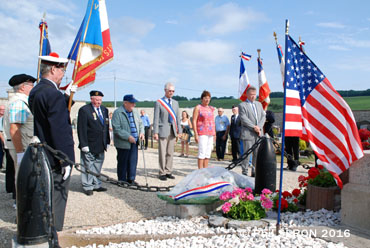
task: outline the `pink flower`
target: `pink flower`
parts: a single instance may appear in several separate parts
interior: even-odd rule
[[[253,194],[248,194],[247,196],[247,200],[251,200],[250,201],[254,200],[254,198]]]
[[[246,192],[242,192],[239,196],[240,199],[244,201],[247,199],[247,193]]]
[[[262,190],[262,194],[271,194],[272,193],[268,188],[267,190],[266,188]]]
[[[239,195],[244,192],[244,190],[239,188],[235,188],[237,189],[233,190],[232,194],[232,198],[233,198]]]
[[[220,200],[226,201],[227,200],[231,198],[232,198],[232,196],[230,192],[228,191],[225,192],[220,195]]]
[[[222,207],[222,211],[225,213],[228,213],[229,212],[231,207],[232,207],[232,204],[228,202],[225,202]]]
[[[253,192],[251,188],[245,188],[245,191],[251,193]]]
[[[266,200],[261,201],[262,208],[263,207],[266,209],[271,209],[273,205],[273,204],[272,200],[271,200],[267,198],[266,199]]]

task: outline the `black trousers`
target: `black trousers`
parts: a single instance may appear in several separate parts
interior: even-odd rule
[[[220,132],[216,132],[216,150],[217,158],[220,159],[224,159],[224,157],[227,141],[227,136],[225,140],[224,141],[222,137],[225,135],[226,131],[218,131]]]
[[[232,152],[233,161],[237,160],[240,156],[240,139],[236,138],[231,138]]]
[[[53,171],[52,176],[53,174],[54,189],[52,197],[53,211],[54,215],[55,227],[56,231],[62,231],[63,229],[65,212],[68,195],[70,179],[71,177],[70,178],[69,176],[67,180],[63,180],[63,176],[61,172],[62,171]]]
[[[8,149],[5,149],[6,161],[6,172],[5,178],[6,192],[8,193],[12,193],[12,198],[15,199],[16,199],[15,180],[15,171],[14,162],[12,158]]]
[[[286,151],[289,155],[293,156],[294,160],[290,159],[288,159],[288,167],[291,167],[296,165],[296,161],[297,163],[299,160],[299,137],[285,137],[285,149]]]
[[[144,128],[145,134],[145,148],[148,148],[148,144],[149,132],[150,127],[149,126],[145,126]],[[143,148],[142,146],[141,148]]]

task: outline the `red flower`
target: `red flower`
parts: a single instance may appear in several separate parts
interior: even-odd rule
[[[279,192],[278,188],[277,190],[275,190],[276,193],[280,193]]]
[[[324,168],[322,165],[318,165],[318,169],[321,170],[325,169]]]
[[[370,136],[370,131],[364,128],[359,130],[359,134],[361,141],[366,141]]]
[[[370,148],[370,143],[368,142],[362,142],[362,146],[363,150],[369,150]]]
[[[292,196],[293,194],[296,198],[297,197],[301,194],[301,191],[298,189],[294,189],[292,192]]]
[[[288,208],[288,204],[287,200],[286,200],[283,198],[281,198],[281,209],[282,211],[287,208]],[[279,200],[276,200],[275,203],[275,204],[278,209],[279,204],[278,206],[279,203]]]
[[[297,204],[298,203],[298,199],[296,198],[292,200],[295,201],[293,202]]]
[[[285,190],[282,194],[283,198],[288,198],[292,197],[292,194],[290,192],[286,191]]]
[[[308,172],[309,178],[313,179],[320,174],[319,168],[318,170],[316,167],[312,167],[314,168],[310,168]]]
[[[298,177],[298,182],[302,182],[306,180],[305,176],[301,175]]]

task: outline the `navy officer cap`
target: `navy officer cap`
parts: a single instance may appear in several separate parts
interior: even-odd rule
[[[33,84],[36,80],[37,79],[29,75],[25,74],[19,74],[11,77],[9,81],[9,85],[13,87],[14,86],[18,85],[25,82],[31,81]]]
[[[128,101],[126,102],[134,103],[138,102],[138,100],[134,98],[135,97],[131,94],[127,94],[129,95],[125,95],[123,99],[123,101]]]
[[[93,90],[94,91],[90,91],[90,96],[99,96],[103,97],[104,96],[102,92],[101,91],[97,91]]]

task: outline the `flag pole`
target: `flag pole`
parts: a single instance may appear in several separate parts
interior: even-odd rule
[[[44,31],[45,27],[44,22],[46,16],[46,12],[43,13],[42,24],[42,28],[40,38],[39,57],[40,56],[42,55],[43,42],[44,38]],[[38,58],[38,63],[37,76],[37,80],[36,82],[38,83],[40,79],[40,72],[41,60],[42,59]]]
[[[79,44],[79,48],[77,58],[74,65],[74,69],[72,77],[72,85],[75,84],[75,79],[77,72],[77,67],[80,59],[81,49],[81,41]],[[68,108],[69,112],[71,110],[72,102],[74,94],[74,92],[70,92],[70,94],[68,104]]]
[[[283,178],[283,170],[284,156],[285,136],[285,124],[286,104],[286,81],[285,79],[283,83],[284,87],[284,99],[283,120],[282,141],[281,155],[280,174],[279,194],[278,207],[278,212],[276,228],[276,235],[279,235],[280,225],[281,205],[282,188]],[[287,42],[289,30],[289,20],[286,20],[285,35],[286,35],[285,50],[285,54],[287,54]],[[286,75],[286,70],[283,71],[285,71],[284,75],[285,73],[284,79],[287,78]],[[288,56],[285,56],[285,64],[286,66],[286,61]]]

